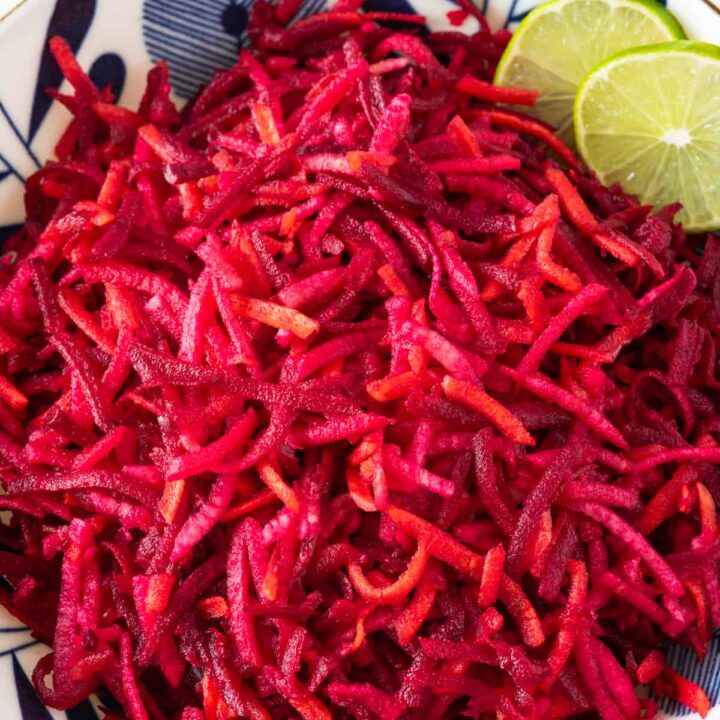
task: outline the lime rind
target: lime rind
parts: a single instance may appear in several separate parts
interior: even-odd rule
[[[697,40],[680,39],[670,41],[650,44],[621,51],[595,65],[580,85],[580,91],[592,76],[600,70],[626,58],[645,55],[652,55],[662,52],[675,52],[697,54],[715,60],[720,60],[720,46]],[[554,2],[563,0],[551,0]]]
[[[497,66],[494,80],[496,84],[501,84],[500,80],[504,72],[505,67],[511,60],[516,46],[520,44],[525,34],[539,16],[549,11],[556,12],[563,6],[576,2],[576,0],[548,0],[535,8],[521,21],[512,36]],[[664,6],[656,0],[616,0],[616,5],[642,6],[651,11],[652,15],[667,29],[670,36],[680,40],[687,37],[683,27],[671,12]]]
[[[495,74],[495,83],[502,86],[538,89],[542,93],[534,108],[530,108],[528,112],[555,127],[562,138],[572,144],[572,102],[578,86],[587,73],[598,61],[626,48],[685,37],[682,27],[669,11],[656,0],[551,0],[535,8],[519,25],[501,59]]]
[[[715,179],[720,149],[720,47],[699,41],[684,40],[667,42],[626,50],[597,64],[579,87],[573,110],[576,145],[583,159],[603,183],[619,182],[629,191],[637,194],[643,202],[661,204],[679,200],[685,205],[679,216],[689,233],[720,230],[720,187]],[[647,72],[641,68],[643,62],[648,64]]]

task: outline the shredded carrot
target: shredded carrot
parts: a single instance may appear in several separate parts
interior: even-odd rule
[[[498,597],[503,577],[503,573],[506,553],[503,545],[497,545],[490,549],[487,554],[484,562],[478,597],[478,605],[481,607],[488,607],[494,605]]]
[[[243,317],[249,318],[278,329],[290,331],[302,339],[306,339],[315,333],[319,327],[318,323],[297,310],[256,298],[236,294],[231,297],[232,306],[236,313]]]
[[[428,558],[428,540],[421,537],[418,541],[418,546],[406,569],[395,582],[388,586],[379,588],[372,585],[366,577],[357,563],[351,562],[348,569],[350,578],[356,591],[366,600],[379,603],[386,603],[393,604],[404,599],[418,583],[427,566]]]
[[[525,428],[520,420],[508,411],[506,407],[476,386],[450,376],[444,376],[442,383],[442,389],[449,398],[462,403],[486,416],[494,424],[510,439],[524,445],[534,445],[535,441]]]
[[[276,496],[282,502],[291,510],[296,511],[299,509],[300,503],[294,490],[285,483],[281,476],[267,459],[263,459],[258,464],[258,472],[261,479]]]
[[[454,567],[461,572],[476,577],[481,573],[482,558],[459,543],[435,526],[419,517],[400,508],[390,505],[387,510],[388,515],[399,527],[419,541],[426,541],[428,554]]]

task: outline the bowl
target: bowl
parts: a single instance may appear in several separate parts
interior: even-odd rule
[[[98,86],[111,86],[120,104],[133,106],[141,99],[146,71],[161,58],[169,62],[170,76],[178,103],[189,98],[211,77],[214,69],[234,64],[238,46],[246,42],[249,10],[252,0],[23,0],[0,0],[0,129],[0,244],[23,222],[23,187],[25,179],[53,155],[53,148],[70,115],[44,92],[48,88],[62,89],[61,78],[47,50],[47,39],[55,34],[65,36]],[[0,609],[0,719],[5,720],[96,720],[102,716],[97,705],[112,705],[109,699],[92,698],[64,714],[44,708],[29,679],[36,662],[47,650],[16,620]],[[710,720],[720,720],[720,632],[715,632],[707,658],[699,664],[691,650],[670,648],[669,662],[685,676],[699,683],[711,698]],[[720,0],[667,0],[663,3],[674,13],[691,38],[720,44]],[[459,8],[449,0],[365,0],[365,9],[413,12],[424,15],[431,30],[475,31],[478,23],[470,18],[454,26],[446,13]],[[512,30],[541,0],[476,0],[494,29],[505,27]],[[688,717],[691,712],[674,702],[663,704],[663,718]],[[306,0],[298,14],[300,18],[323,9],[327,0]]]

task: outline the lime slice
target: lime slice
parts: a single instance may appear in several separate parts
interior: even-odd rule
[[[642,202],[660,205],[680,201],[684,205],[679,217],[689,233],[720,229],[720,47],[700,42],[678,41],[626,51],[598,66],[585,80],[579,89],[574,108],[577,147],[583,158],[605,184],[619,182],[627,191],[638,195]]]
[[[532,11],[520,24],[499,63],[494,82],[499,85],[540,90],[541,94],[530,113],[556,128],[561,138],[573,145],[572,110],[577,88],[590,70],[603,60],[629,48],[686,38],[682,28],[671,14],[656,0],[551,0]]]

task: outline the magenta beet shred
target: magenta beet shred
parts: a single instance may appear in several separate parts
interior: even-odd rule
[[[60,37],[50,47],[73,92],[57,96],[73,117],[56,147],[57,158],[27,180],[27,223],[6,247],[0,271],[0,547],[0,602],[51,647],[32,677],[44,703],[66,710],[100,689],[113,695],[127,720],[439,720],[455,718],[560,720],[589,714],[607,720],[651,718],[658,708],[639,685],[707,714],[706,693],[665,663],[666,642],[688,645],[702,658],[720,618],[718,503],[720,499],[720,241],[686,235],[673,219],[678,207],[653,209],[595,179],[549,128],[515,109],[534,103],[536,92],[495,88],[490,81],[509,34],[491,32],[481,15],[478,34],[422,33],[418,19],[385,12],[360,13],[354,0],[286,27],[300,3],[256,1],[249,32],[252,46],[179,112],[170,100],[167,65],[154,67],[138,109],[117,108],[108,89],[95,87]],[[470,2],[455,14],[477,13]]]

